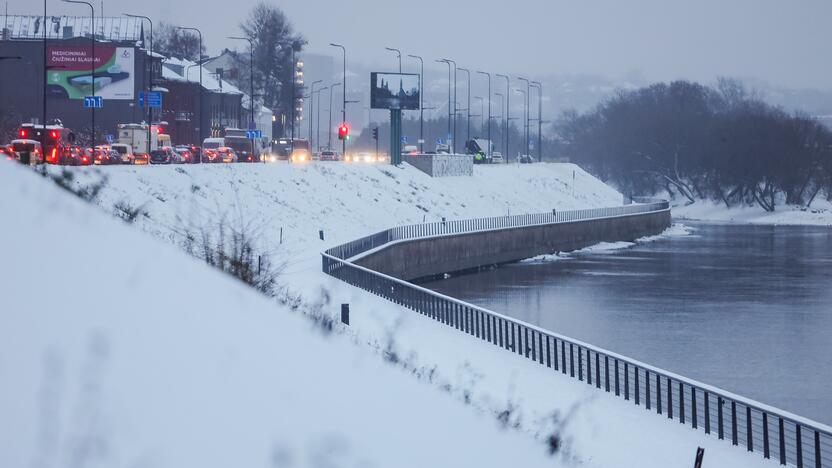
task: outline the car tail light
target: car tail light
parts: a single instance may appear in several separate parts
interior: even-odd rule
[[[57,148],[53,148],[51,152],[51,160],[54,162],[56,159]]]
[[[19,134],[21,139],[25,139],[27,135],[27,131],[24,129],[20,129]]]
[[[58,132],[53,130],[50,133],[51,138],[56,139],[58,138]]]

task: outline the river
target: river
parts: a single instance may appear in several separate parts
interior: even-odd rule
[[[832,422],[832,228],[699,223],[684,221],[690,232],[686,235],[674,235],[616,250],[571,253],[554,259],[510,264],[494,269],[422,284],[429,288],[560,333],[827,424]]]

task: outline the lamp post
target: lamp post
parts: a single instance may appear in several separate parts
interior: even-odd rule
[[[347,87],[346,78],[346,50],[343,45],[334,43],[330,43],[330,46],[341,48],[343,53],[343,65],[342,88],[343,93],[342,116],[342,123],[346,123],[346,85]],[[346,139],[342,139],[342,156],[345,152]]]
[[[424,108],[423,101],[424,91],[423,93],[424,85],[424,64],[422,56],[412,55],[408,55],[408,57],[418,59],[420,63],[420,139],[420,152],[424,154],[424,125],[423,112]]]
[[[542,85],[540,82],[534,81],[530,84],[538,89],[538,113],[537,117],[538,127],[538,162],[542,162],[542,91]]]
[[[317,80],[312,82],[310,88],[309,119],[309,133],[310,147],[310,151],[314,151],[314,145],[312,144],[314,109],[314,103],[315,85],[322,82],[322,80]]]
[[[481,118],[480,131],[482,130],[484,122],[484,98],[481,96],[475,96],[474,99],[479,100],[481,109],[479,116]]]
[[[199,46],[197,62],[199,66],[199,113],[200,117],[199,128],[199,143],[201,148],[204,138],[204,115],[203,110],[204,106],[203,97],[203,88],[202,73],[203,69],[202,64],[202,48],[203,40],[201,31],[197,28],[191,27],[173,26],[177,29],[195,31],[199,37]]]
[[[494,93],[495,96],[499,96],[500,98],[500,107],[501,111],[499,116],[500,120],[502,120],[504,116],[505,109],[504,104],[504,94],[502,93]],[[503,158],[507,158],[507,154],[506,156]]]
[[[316,123],[316,142],[318,146],[317,148],[320,153],[320,97],[320,93],[328,89],[330,87],[323,87],[317,90],[318,96],[316,115],[317,120]]]
[[[332,105],[333,91],[336,87],[341,85],[341,83],[334,83],[328,88],[330,89],[329,108],[329,114],[328,137],[328,142],[327,149],[332,150],[331,140],[332,134]]]
[[[95,97],[95,71],[96,67],[95,46],[95,17],[94,8],[91,3],[81,0],[62,0],[67,3],[82,4],[89,6],[91,13],[91,28],[92,32],[91,37],[91,43],[90,82],[91,96]],[[95,105],[90,107],[91,113],[91,146],[95,147]],[[45,136],[46,128],[45,113],[44,111],[43,133]],[[46,28],[45,17],[43,27]],[[44,30],[44,46],[46,35]],[[43,66],[47,66],[45,62]]]
[[[254,116],[254,81],[253,58],[253,51],[254,47],[253,40],[247,37],[235,37],[231,36],[226,38],[236,40],[243,40],[248,41],[250,48],[250,96],[249,121],[246,129],[255,129],[256,127]],[[255,151],[254,144],[254,138],[251,138],[251,152],[253,158]],[[265,157],[262,162],[266,162]]]
[[[506,75],[500,74],[496,74],[497,77],[500,77],[506,79],[505,108],[504,117],[505,121],[504,126],[504,138],[505,152],[504,157],[507,163],[509,155],[509,126],[510,104],[510,78]]]
[[[437,62],[447,63],[449,67],[449,133],[452,137],[451,140],[452,144],[451,149],[453,153],[456,153],[456,125],[457,81],[456,73],[457,65],[455,61],[453,60],[443,58]],[[450,88],[450,74],[451,66],[453,66],[454,73],[453,74],[453,107],[451,107]],[[451,126],[450,119],[453,119],[453,132],[450,131]]]
[[[394,52],[397,54],[399,66],[399,72],[401,75],[402,71],[401,52],[399,49],[389,47],[385,47],[386,50]]]
[[[466,140],[470,140],[470,133],[471,103],[471,85],[470,70],[466,68],[458,67],[457,70],[465,72],[467,76],[467,106],[466,113],[467,119]]]
[[[487,128],[488,138],[489,144],[488,153],[489,159],[492,151],[491,128],[491,74],[488,72],[481,71],[477,71],[478,74],[486,75],[488,78],[488,105]]]
[[[149,52],[148,56],[149,64],[148,69],[147,92],[152,91],[153,87],[153,38],[153,21],[147,16],[124,13],[124,16],[146,20],[150,23],[150,31]],[[147,96],[145,96],[145,102],[144,104],[147,108],[147,152],[149,158],[151,135],[152,109],[147,103]],[[198,159],[201,163],[201,155]]]
[[[523,94],[523,116],[524,124],[528,124],[528,120],[527,114],[528,110],[526,104],[526,90],[518,89],[513,90],[518,94]],[[523,129],[523,135],[526,139],[526,143],[524,147],[525,155],[529,154],[529,139],[525,131],[525,126]]]
[[[517,79],[526,83],[526,90],[524,94],[524,142],[525,154],[530,156],[529,145],[529,104],[530,86],[530,82],[527,78],[519,77]]]
[[[47,34],[46,30],[47,12],[47,0],[44,0],[43,7],[44,7],[43,18],[43,26],[44,24],[43,32],[43,73],[42,84],[43,88],[42,105],[43,131],[45,134],[46,118],[47,111],[46,90],[48,77],[47,64],[48,59],[47,48]],[[46,162],[45,154],[42,160],[45,165]]]

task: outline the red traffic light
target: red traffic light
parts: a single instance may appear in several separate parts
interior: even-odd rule
[[[343,123],[339,126],[338,131],[338,138],[342,140],[346,138],[349,134],[349,128],[347,124]]]

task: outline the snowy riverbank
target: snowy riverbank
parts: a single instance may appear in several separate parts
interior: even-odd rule
[[[832,203],[822,199],[817,199],[810,208],[788,205],[777,205],[775,212],[767,212],[757,205],[727,208],[722,204],[707,200],[699,200],[690,205],[675,204],[671,207],[674,220],[690,220],[755,224],[780,225],[805,225],[832,226]]]

